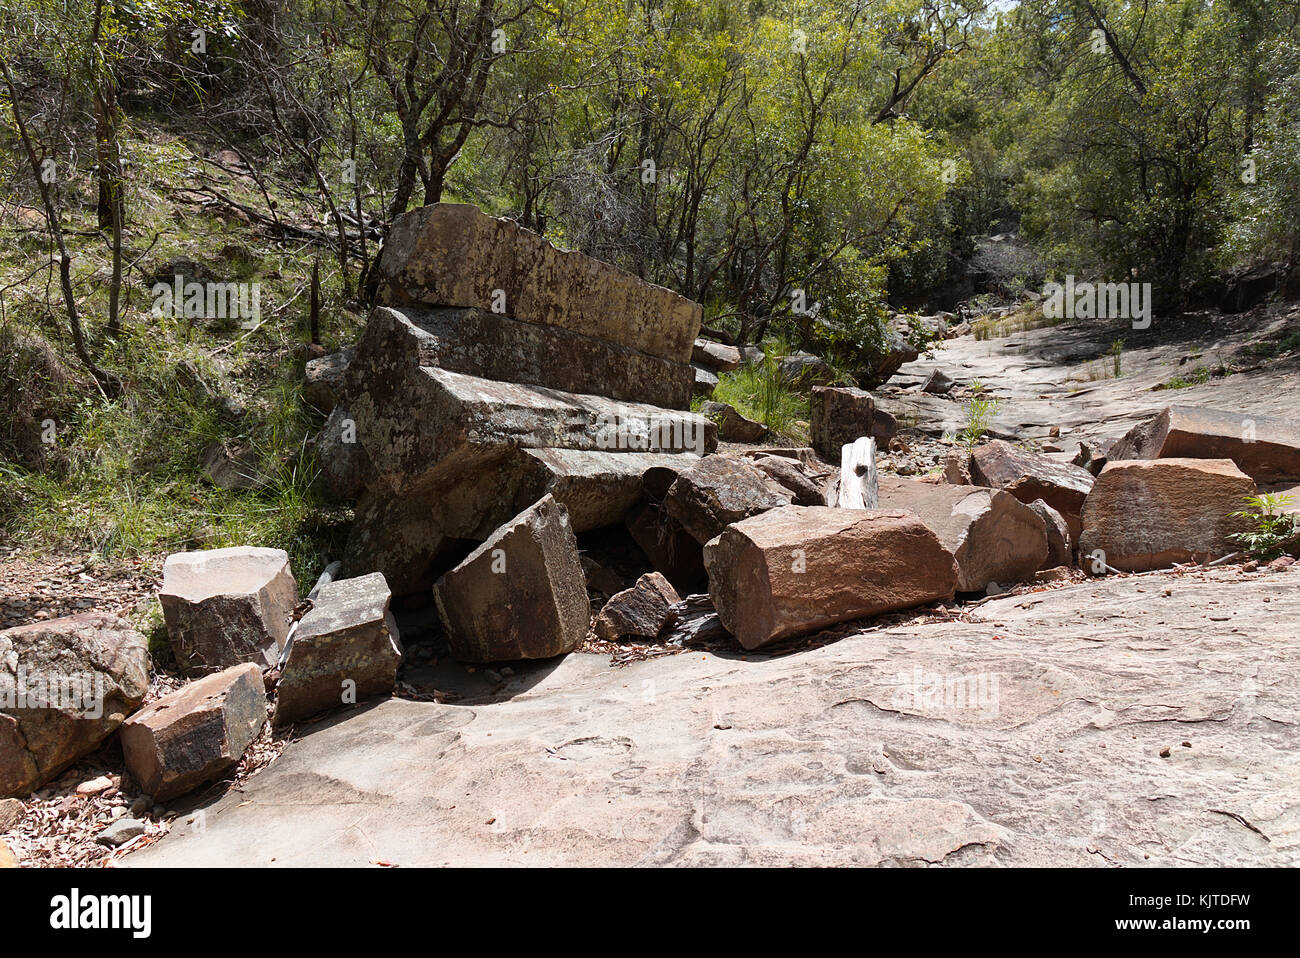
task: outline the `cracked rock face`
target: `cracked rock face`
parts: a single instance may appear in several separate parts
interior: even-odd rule
[[[1122,571],[1140,571],[1170,566],[1176,562],[1217,558],[1238,549],[1230,535],[1250,529],[1250,520],[1230,515],[1245,508],[1244,498],[1255,493],[1255,483],[1230,460],[1186,459],[1111,461],[1101,472],[1084,506],[1080,553],[1083,563],[1096,550],[1104,554],[1105,563]]]
[[[119,732],[125,764],[145,792],[158,801],[166,801],[222,776],[236,766],[267,720],[267,704],[261,668],[249,662],[213,674],[186,685],[156,701],[127,720]]]
[[[0,632],[0,796],[26,795],[99,746],[142,702],[148,687],[148,656],[146,639],[118,617],[103,613],[86,613],[22,626]]]
[[[239,547],[169,555],[164,565],[164,581],[159,596],[172,648],[179,666],[189,675],[205,674],[245,662],[274,665],[289,630],[289,618],[299,599],[286,551],[276,549]]]

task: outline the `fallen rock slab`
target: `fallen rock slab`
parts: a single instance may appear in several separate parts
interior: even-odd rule
[[[775,481],[788,492],[794,505],[812,506],[828,504],[823,483],[825,475],[810,472],[800,460],[777,455],[759,455],[750,458],[756,468]]]
[[[956,589],[962,592],[984,591],[991,583],[1000,585],[1033,580],[1035,572],[1043,567],[1049,553],[1048,538],[1044,522],[1033,510],[1005,491],[980,487],[937,485],[891,476],[881,476],[879,480],[880,508],[909,511],[919,517],[957,561],[959,573]]]
[[[703,366],[717,373],[733,371],[742,364],[742,356],[740,350],[736,347],[701,339],[696,339],[693,345],[691,361],[696,364]]]
[[[703,403],[699,411],[717,424],[719,440],[740,443],[755,443],[768,433],[768,427],[762,423],[749,419],[741,414],[730,404],[711,401]]]
[[[1169,406],[1153,419],[1136,426],[1108,451],[1109,461],[1140,459],[1181,458],[1229,459],[1258,483],[1272,483],[1300,479],[1300,429],[1294,422],[1272,417],[1242,414],[1200,407]]]
[[[1068,525],[1062,515],[1040,498],[1027,505],[1043,520],[1047,536],[1048,554],[1042,568],[1046,569],[1071,565],[1073,561],[1073,542],[1070,536]]]
[[[155,701],[126,721],[119,732],[125,764],[144,792],[162,803],[220,778],[233,769],[264,726],[267,718],[266,694],[260,666],[248,662],[199,679]]]
[[[329,582],[317,595],[313,608],[302,617],[290,640],[277,688],[274,724],[279,726],[305,719],[332,708],[392,693],[403,651],[397,626],[389,609],[391,593],[383,574],[376,573]]]
[[[389,305],[418,304],[475,308],[495,311],[522,321],[568,330],[680,363],[689,362],[702,317],[702,307],[667,289],[650,284],[615,267],[575,251],[560,251],[540,236],[509,220],[490,217],[472,205],[437,203],[407,213],[395,219],[378,262],[379,301]]]
[[[1245,508],[1244,498],[1255,493],[1255,482],[1230,460],[1166,459],[1111,462],[1103,469],[1088,496],[1083,511],[1083,531],[1079,541],[1080,564],[1088,569],[1094,557],[1119,571],[1142,571],[1170,566],[1176,562],[1211,559],[1236,551],[1237,546],[1229,536],[1250,528],[1250,521],[1229,515]]]
[[[969,464],[969,469],[973,484],[1003,489],[1027,504],[1041,498],[1065,518],[1072,537],[1077,537],[1081,528],[1080,515],[1084,501],[1094,482],[1094,477],[1085,469],[1025,450],[1002,440],[994,440],[973,449]]]
[[[848,387],[814,386],[811,392],[810,409],[811,444],[818,454],[829,461],[839,463],[842,447],[862,437],[875,437],[875,401],[866,390]]]
[[[586,634],[591,614],[576,540],[565,508],[548,495],[510,521],[435,584],[434,594],[453,656],[468,663],[554,657],[573,650]]]
[[[664,628],[676,620],[674,606],[682,598],[662,574],[653,572],[641,576],[633,587],[613,595],[597,615],[593,624],[593,631],[598,639],[609,641],[631,638],[653,641],[660,635]]]
[[[141,704],[148,689],[148,655],[146,639],[123,620],[111,614],[92,612],[19,626],[0,632],[0,797],[24,795],[52,779],[78,759],[93,751]]]
[[[770,509],[790,504],[790,497],[747,460],[715,454],[703,458],[681,473],[672,484],[664,500],[665,510],[702,545],[716,536],[729,524]]]
[[[299,599],[286,551],[253,547],[236,547],[170,555],[164,563],[164,581],[159,595],[169,638],[178,666],[188,674],[204,674],[248,661],[270,666],[277,661],[289,628],[289,618]]]
[[[953,597],[960,573],[953,555],[918,517],[905,512],[786,506],[732,524],[704,548],[710,595],[720,620],[746,649],[754,649],[780,639],[816,630],[840,622]]]

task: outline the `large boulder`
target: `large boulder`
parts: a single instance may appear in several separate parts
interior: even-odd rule
[[[957,560],[959,572],[957,590],[964,592],[984,591],[990,584],[1004,585],[1015,582],[1031,581],[1048,557],[1048,538],[1043,520],[1030,508],[1005,491],[981,487],[939,485],[890,476],[879,476],[880,508],[908,511],[918,516]]]
[[[394,310],[376,312],[349,368],[349,407],[355,420],[357,437],[365,449],[379,482],[395,494],[411,494],[477,480],[518,448],[556,448],[616,451],[705,452],[716,447],[716,426],[705,417],[688,412],[535,386],[490,380],[420,364],[422,331]]]
[[[1041,499],[1065,517],[1072,537],[1077,537],[1081,527],[1080,516],[1084,501],[1093,485],[1094,477],[1086,470],[1068,463],[1059,462],[1041,454],[1028,451],[1002,440],[994,440],[973,449],[969,464],[969,471],[973,484],[1004,489],[1025,504]]]
[[[188,674],[203,674],[246,662],[275,665],[289,630],[291,615],[298,602],[298,591],[285,550],[251,547],[236,547],[170,555],[164,563],[164,580],[159,596],[171,645],[179,667]]]
[[[797,352],[781,358],[778,364],[779,374],[783,381],[792,386],[806,388],[815,385],[823,385],[835,382],[838,378],[838,373],[821,358],[809,353]]]
[[[826,460],[839,463],[842,447],[862,437],[872,437],[886,443],[894,431],[883,437],[876,434],[877,411],[873,397],[867,391],[852,387],[814,386],[811,392],[810,409],[810,427],[812,447]]]
[[[134,776],[143,791],[162,803],[222,777],[235,767],[267,721],[266,691],[259,666],[246,662],[187,684],[156,701],[124,722],[119,735],[127,770]]]
[[[109,614],[92,612],[19,626],[0,632],[0,797],[24,795],[53,778],[74,762],[97,748],[142,702],[148,688],[148,641],[125,621]]]
[[[675,605],[681,601],[680,596],[663,575],[656,571],[641,576],[633,586],[612,596],[597,615],[593,623],[593,631],[599,640],[612,641],[627,638],[654,641],[665,627],[676,619]]]
[[[402,652],[398,629],[389,608],[391,593],[383,575],[375,573],[354,578],[335,580],[324,586],[314,601],[314,607],[301,619],[291,638],[278,683],[274,721],[277,726],[298,721],[343,704],[353,704],[366,698],[392,693]]]
[[[579,252],[558,250],[538,235],[509,220],[490,217],[471,205],[437,203],[407,213],[395,219],[377,264],[380,302],[390,305],[416,304],[467,307],[496,311],[522,321],[571,331],[682,364],[689,362],[702,317],[701,305]]]
[[[935,534],[919,518],[906,512],[789,506],[736,522],[704,547],[710,594],[722,624],[748,649],[845,621],[952,597],[958,581],[957,563]]]
[[[903,334],[893,329],[886,329],[883,342],[873,361],[859,374],[858,378],[872,388],[886,382],[898,372],[902,365],[916,360],[919,356],[919,351],[911,345]]]
[[[1259,483],[1272,483],[1300,479],[1300,429],[1294,422],[1266,416],[1241,414],[1199,407],[1169,406],[1152,419],[1136,426],[1108,451],[1108,461],[1168,458],[1230,459],[1244,472]]]
[[[353,499],[376,481],[374,470],[362,444],[358,441],[355,422],[346,406],[339,403],[331,410],[321,430],[313,439],[313,446],[326,486],[339,499]]]
[[[1174,563],[1223,556],[1238,549],[1230,535],[1249,529],[1249,520],[1231,517],[1231,513],[1245,509],[1244,498],[1255,493],[1255,482],[1228,459],[1167,458],[1110,462],[1101,472],[1087,498],[1082,514],[1083,530],[1079,542],[1080,564],[1088,568],[1096,552],[1105,564],[1121,571],[1141,571],[1169,566]]]
[[[752,456],[751,460],[756,468],[778,484],[789,493],[793,504],[808,506],[828,505],[824,483],[825,475],[813,472],[799,459],[773,454]]]
[[[711,396],[719,384],[719,378],[717,374],[708,368],[698,365],[693,365],[693,374],[692,396],[705,397]]]
[[[548,495],[510,521],[435,584],[434,595],[453,655],[462,661],[477,662],[546,658],[569,652],[585,637],[590,619],[590,608],[576,540],[565,508]]]
[[[664,500],[665,510],[702,545],[715,537],[729,524],[770,509],[790,504],[791,498],[779,485],[769,480],[763,472],[744,459],[715,454],[703,458],[681,473],[672,484]]]
[[[401,323],[412,328],[421,366],[433,366],[485,379],[512,382],[673,408],[688,408],[695,376],[687,362],[675,362],[569,330],[519,321],[485,309],[450,308],[422,309],[378,307],[373,314],[357,348],[371,349],[366,340],[389,336],[386,327]]]

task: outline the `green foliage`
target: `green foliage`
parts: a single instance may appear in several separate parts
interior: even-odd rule
[[[978,394],[966,401],[964,408],[966,424],[956,437],[957,441],[968,448],[973,448],[988,430],[1001,407],[1001,400],[982,395],[983,387],[976,381],[972,381],[970,389]]]
[[[1270,560],[1294,549],[1300,543],[1289,541],[1300,535],[1300,515],[1285,511],[1293,502],[1293,496],[1273,493],[1264,493],[1243,498],[1250,508],[1231,513],[1232,517],[1250,520],[1254,525],[1252,529],[1231,535],[1233,539],[1247,552],[1258,560]]]
[[[775,434],[801,442],[808,442],[809,397],[807,393],[797,390],[786,383],[781,374],[779,364],[783,354],[780,347],[768,344],[760,361],[743,365],[733,371],[720,374],[718,386],[714,390],[711,398],[719,402],[728,403],[744,416],[763,423]]]

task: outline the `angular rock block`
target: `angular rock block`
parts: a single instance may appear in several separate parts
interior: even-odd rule
[[[718,424],[718,435],[722,441],[742,443],[755,443],[768,433],[768,427],[762,423],[749,419],[741,414],[731,404],[709,401],[702,404],[700,412]]]
[[[716,373],[732,371],[739,367],[743,361],[740,350],[736,347],[697,338],[694,343],[692,352],[691,361],[695,364],[708,368]]]
[[[1041,568],[1046,569],[1071,565],[1073,561],[1073,541],[1070,536],[1068,525],[1063,516],[1044,501],[1040,499],[1027,504],[1044,522],[1047,535],[1048,555]]]
[[[1027,504],[1041,498],[1065,518],[1072,537],[1076,539],[1081,528],[1080,515],[1084,501],[1095,479],[1087,470],[1070,464],[1058,462],[1046,456],[1021,449],[1003,440],[994,440],[975,448],[971,456],[969,469],[973,484],[1003,489]]]
[[[719,384],[719,379],[716,373],[702,366],[696,365],[693,368],[693,375],[692,396],[710,397]]]
[[[306,362],[304,375],[303,398],[321,412],[328,415],[343,397],[346,372],[355,351],[353,347],[347,347],[339,351]]]
[[[453,655],[465,662],[486,662],[553,657],[573,650],[586,634],[590,619],[590,609],[575,537],[566,510],[549,495],[510,521],[435,584],[434,595]]]
[[[823,481],[825,477],[812,472],[799,460],[778,455],[755,455],[751,460],[755,467],[777,483],[790,494],[793,504],[809,506],[828,505]]]
[[[748,649],[850,620],[953,597],[959,574],[955,559],[922,520],[906,512],[791,506],[772,510],[733,524],[704,548],[710,593],[721,622]]]
[[[375,483],[376,477],[368,456],[357,437],[355,422],[346,406],[340,404],[333,408],[322,428],[313,441],[316,457],[326,484],[335,496],[342,499],[354,499],[366,488]]]
[[[312,608],[300,621],[292,637],[278,683],[274,722],[277,726],[295,722],[345,704],[354,704],[366,698],[392,694],[402,654],[399,632],[389,608],[391,593],[383,574],[375,573],[328,583],[319,593]]]
[[[349,407],[356,422],[357,434],[380,481],[396,494],[413,493],[472,479],[497,466],[515,448],[557,448],[614,451],[706,452],[716,447],[716,426],[706,418],[692,413],[533,386],[489,380],[419,364],[421,333],[412,323],[391,312],[380,329],[385,335],[366,336],[349,368]]]
[[[92,612],[19,626],[0,632],[0,797],[24,795],[52,779],[74,762],[97,748],[142,702],[148,688],[148,641],[125,621],[110,614]]]
[[[162,803],[202,785],[220,778],[236,766],[247,749],[261,731],[267,719],[267,701],[260,667],[253,662],[214,673],[184,686],[154,702],[127,720],[119,732],[126,768],[135,778],[144,792]]]
[[[471,205],[439,203],[406,213],[393,223],[377,265],[380,280],[379,301],[388,305],[422,304],[495,310],[522,321],[568,330],[679,363],[689,362],[703,313],[700,305],[579,252],[558,250],[538,235],[509,220],[493,218]]]
[[[188,674],[203,674],[246,662],[274,666],[289,630],[289,618],[298,601],[297,587],[291,572],[287,553],[282,550],[251,547],[236,547],[170,555],[164,563],[164,581],[159,597],[176,662]]]
[[[991,583],[1004,585],[1031,580],[1047,559],[1049,548],[1044,521],[1030,508],[1005,491],[982,487],[937,485],[889,476],[879,478],[880,508],[907,511],[917,515],[955,557],[959,571],[957,590],[964,592],[984,591]]]
[[[770,509],[790,504],[791,496],[747,460],[716,454],[703,458],[679,475],[669,488],[664,504],[666,511],[701,544],[713,539],[729,524]]]
[[[849,387],[814,386],[811,392],[810,411],[811,446],[826,460],[836,463],[840,461],[842,447],[861,437],[874,437],[876,411],[873,397],[865,390]]]
[[[1229,459],[1259,484],[1300,480],[1300,428],[1295,423],[1272,417],[1187,406],[1169,406],[1154,418],[1136,426],[1108,451],[1108,461],[1168,458]]]
[[[454,537],[445,531],[443,521],[443,502],[438,496],[394,496],[382,489],[366,491],[357,501],[354,519],[344,551],[341,574],[348,577],[359,577],[372,572],[380,572],[396,595],[407,595],[428,590],[437,577],[434,573],[439,559],[454,547]]]
[[[672,607],[682,599],[661,573],[653,572],[641,576],[633,587],[613,595],[597,615],[593,624],[593,631],[598,638],[608,641],[630,638],[653,641],[658,637],[662,630],[677,617]]]
[[[1238,550],[1230,535],[1249,529],[1250,521],[1229,516],[1247,507],[1242,499],[1255,493],[1255,482],[1228,459],[1167,458],[1110,462],[1098,476],[1082,510],[1083,531],[1079,541],[1080,564],[1087,568],[1095,551],[1103,552],[1105,564],[1122,571],[1146,571],[1188,561],[1219,557]]]
[[[367,339],[391,335],[385,328],[398,323],[409,323],[416,331],[420,366],[433,366],[486,379],[519,383],[674,408],[688,408],[695,374],[687,362],[674,362],[565,329],[525,322],[483,309],[447,308],[428,310],[379,307],[372,315],[360,342],[363,349]]]

